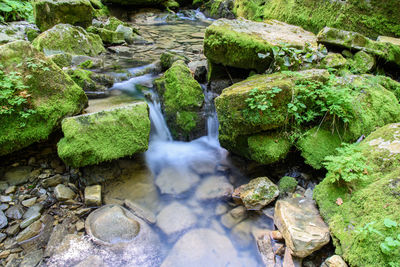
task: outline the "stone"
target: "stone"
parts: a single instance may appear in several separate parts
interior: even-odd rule
[[[51,177],[45,179],[41,181],[42,186],[45,188],[54,187],[60,184],[64,181],[63,177],[59,174],[58,174]]]
[[[239,223],[244,220],[247,216],[247,211],[245,207],[241,206],[240,206],[233,209],[229,212],[221,216],[221,223],[227,228],[232,228]]]
[[[378,42],[387,43],[391,43],[395,45],[399,45],[400,47],[400,38],[396,38],[387,36],[379,36],[377,39]]]
[[[243,19],[232,20],[224,19],[219,19],[206,29],[204,44],[204,55],[213,63],[237,68],[248,69],[253,69],[263,73],[271,64],[273,57],[269,56],[273,53],[272,48],[286,46],[303,49],[308,45],[315,47],[317,46],[317,38],[313,33],[305,31],[300,27],[288,24],[275,20],[270,20],[263,22],[255,22]]]
[[[177,202],[173,202],[161,210],[157,216],[157,220],[156,224],[166,235],[171,236],[175,235],[188,229],[194,226],[197,222],[197,218],[189,208]]]
[[[348,266],[344,260],[338,255],[334,255],[328,258],[322,263],[321,267],[346,267]]]
[[[322,59],[321,63],[321,67],[329,69],[330,68],[341,69],[345,67],[347,62],[346,58],[344,58],[341,54],[337,53],[329,53]]]
[[[7,203],[12,201],[12,197],[10,196],[0,196],[0,202]]]
[[[14,185],[9,187],[5,190],[4,194],[5,193],[7,195],[12,194],[16,191],[17,187]]]
[[[19,122],[21,119],[18,114],[0,117],[0,155],[4,155],[20,149],[38,141],[47,139],[47,138],[59,124],[64,117],[73,115],[81,112],[87,103],[87,98],[82,89],[77,85],[49,59],[44,56],[44,54],[35,49],[29,42],[23,41],[18,41],[0,46],[0,63],[6,76],[12,72],[18,71],[22,77],[29,77],[29,80],[24,80],[23,84],[28,87],[26,90],[29,96],[30,108],[36,112],[30,115],[25,126],[21,128]],[[35,64],[38,68],[30,68],[29,64]]]
[[[243,248],[247,247],[252,243],[253,239],[251,235],[253,226],[253,223],[249,220],[244,220],[238,224],[233,227],[231,233],[232,237],[235,241],[236,242],[234,243]]]
[[[24,213],[23,218],[24,219],[26,219],[32,217],[37,213],[41,213],[41,212],[43,209],[43,204],[39,203],[36,204],[28,208],[28,210]]]
[[[19,232],[20,228],[19,224],[17,223],[15,224],[14,224],[10,226],[6,229],[6,232],[8,236],[13,236]]]
[[[185,62],[186,63],[188,63],[188,59],[184,56],[174,52],[166,51],[167,52],[163,52],[160,57],[160,61],[162,70],[165,71],[172,67],[173,63],[174,63],[179,60],[181,60]]]
[[[37,197],[33,197],[33,198],[28,199],[21,202],[23,206],[27,207],[31,207],[32,206],[36,203]]]
[[[35,22],[41,31],[45,31],[60,23],[81,26],[85,28],[91,25],[94,11],[90,1],[88,0],[64,0],[60,1],[50,0],[38,0],[33,4],[34,12]]]
[[[85,185],[92,185],[109,181],[119,178],[121,175],[121,169],[116,161],[112,161],[114,162],[106,162],[100,165],[88,166],[82,168],[83,174],[82,180]]]
[[[32,43],[34,47],[48,55],[63,53],[69,53],[73,55],[79,55],[96,56],[101,53],[105,52],[102,41],[99,35],[91,33],[89,33],[84,29],[80,27],[67,24],[58,24],[52,28],[40,34]]]
[[[8,225],[8,220],[6,216],[3,211],[0,211],[0,229],[2,229],[6,226]]]
[[[79,232],[85,229],[85,225],[83,221],[78,221],[76,224],[76,230]]]
[[[58,154],[63,161],[67,164],[74,167],[80,167],[95,164],[146,151],[148,147],[149,136],[150,132],[150,124],[148,106],[145,102],[139,102],[121,107],[69,118],[62,121],[62,130],[65,136],[58,142]],[[113,135],[112,139],[108,138]]]
[[[7,234],[3,233],[0,233],[0,243],[1,243],[7,238]]]
[[[124,203],[127,208],[131,210],[134,214],[147,222],[152,224],[156,223],[157,220],[155,214],[151,211],[144,207],[128,199],[125,199]]]
[[[0,210],[3,211],[7,210],[9,208],[9,204],[3,203],[1,204],[0,205]]]
[[[238,261],[237,251],[236,250],[229,239],[225,236],[209,229],[203,229],[199,228],[188,232],[177,241],[170,252],[161,265],[162,267],[177,266],[234,266]]]
[[[130,27],[129,27],[122,25],[118,25],[118,26],[115,31],[115,32],[120,33],[122,33],[125,41],[129,44],[132,44],[134,40],[134,36],[133,29]]]
[[[10,207],[5,213],[6,216],[11,219],[17,220],[21,219],[24,213],[24,209],[19,205],[15,205],[15,206]]]
[[[19,267],[32,267],[37,266],[40,261],[42,260],[43,256],[43,250],[41,249],[27,253],[26,256],[25,254],[22,261]]]
[[[31,216],[22,221],[20,225],[21,229],[23,229],[27,227],[39,219],[40,219],[41,215],[42,214],[38,212],[31,215]]]
[[[215,211],[215,215],[218,215],[216,216],[224,214],[228,212],[228,206],[221,203],[217,205]]]
[[[101,185],[94,185],[92,186],[87,186],[85,189],[85,204],[88,206],[101,206],[102,202],[101,191]]]
[[[43,225],[41,221],[39,220],[37,220],[26,228],[16,236],[16,240],[19,244],[20,243],[36,236],[41,232],[42,226]]]
[[[203,201],[208,201],[218,199],[227,198],[231,197],[233,191],[233,187],[229,182],[225,176],[210,176],[206,178],[202,180],[202,182],[198,187],[195,193],[195,196],[198,200]]]
[[[291,249],[293,253],[292,255],[298,257],[303,258],[318,250],[329,242],[330,238],[328,226],[324,222],[319,214],[314,201],[304,198],[291,198],[293,199],[278,200],[275,207],[274,223],[282,234],[285,240],[287,247]]]
[[[117,45],[125,43],[124,36],[125,35],[121,32],[112,31],[107,29],[101,28],[97,28],[92,26],[86,29],[86,30],[91,33],[96,34],[100,36],[104,44],[111,45]]]
[[[86,258],[86,259],[82,261],[78,264],[73,267],[84,267],[91,266],[102,267],[106,267],[106,266],[104,262],[101,257],[100,257],[96,255],[93,255]]]
[[[253,231],[253,235],[257,245],[258,251],[265,266],[275,266],[276,262],[275,259],[275,255],[273,249],[272,240],[271,242],[270,234],[268,230],[256,230],[258,231]]]
[[[187,171],[182,171],[169,167],[163,168],[156,178],[155,183],[160,190],[162,194],[179,195],[191,189],[199,180],[199,176],[191,172]]]
[[[68,227],[71,221],[69,220],[65,220],[60,224],[56,225],[53,229],[49,238],[49,240],[45,250],[44,255],[46,257],[50,257],[54,254],[57,249],[57,248],[64,238],[67,235],[72,233],[72,231]]]
[[[54,190],[55,197],[60,201],[65,201],[71,199],[72,199],[76,196],[75,192],[68,187],[62,184],[60,184],[56,186]]]
[[[277,186],[273,183],[266,177],[260,177],[250,181],[249,183],[241,186],[235,189],[233,196],[241,199],[245,206],[249,210],[259,210],[261,209],[270,203],[279,195],[279,191]]]
[[[363,51],[358,51],[354,56],[352,60],[349,60],[350,67],[352,72],[357,73],[367,73],[371,72],[374,68],[376,64],[376,62],[375,57]]]
[[[4,178],[10,186],[16,185],[19,185],[27,182],[31,176],[32,167],[28,166],[19,166],[10,169],[4,174]]]
[[[9,250],[4,250],[0,252],[0,259],[4,259],[8,257],[11,253],[11,251]]]

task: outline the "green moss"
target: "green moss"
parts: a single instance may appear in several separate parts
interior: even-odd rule
[[[24,85],[28,87],[27,92],[30,96],[30,105],[36,112],[27,119],[26,126],[21,128],[19,122],[12,116],[0,115],[0,155],[4,155],[22,148],[39,141],[44,140],[58,127],[61,120],[65,117],[80,113],[83,108],[87,105],[87,98],[82,89],[52,61],[48,59],[27,42],[23,41],[17,41],[4,45],[0,46],[0,62],[4,67],[4,72],[9,73],[15,71],[19,72],[23,78]],[[27,61],[40,67],[29,67]]]
[[[298,183],[296,179],[292,177],[286,176],[285,176],[280,179],[278,187],[281,194],[284,193],[292,193],[294,192],[296,188]]]
[[[27,28],[25,32],[27,36],[28,40],[28,41],[32,42],[39,34],[40,33],[36,30],[35,29]]]
[[[68,53],[58,53],[60,54],[51,55],[50,57],[53,61],[57,65],[61,68],[68,67],[71,65],[72,59],[72,55]]]
[[[189,132],[195,128],[198,123],[199,117],[198,119],[198,115],[196,112],[186,111],[181,111],[183,112],[178,112],[176,116],[176,122],[177,126],[185,132]]]
[[[105,51],[101,38],[97,34],[87,33],[83,28],[79,27],[72,26],[67,24],[59,24],[48,30],[39,35],[33,42],[33,44],[38,50],[48,52],[46,53],[64,52],[77,55],[82,55],[95,56]]]
[[[329,224],[331,231],[331,235],[335,238],[336,252],[342,255],[351,266],[389,266],[390,262],[398,263],[400,251],[396,251],[392,254],[383,254],[379,246],[387,236],[396,237],[400,232],[399,228],[390,229],[384,226],[384,219],[390,219],[399,222],[400,204],[400,185],[398,164],[400,157],[399,142],[398,138],[400,130],[400,124],[392,124],[383,127],[374,132],[359,145],[365,162],[372,170],[365,173],[368,178],[354,186],[351,192],[344,186],[331,183],[328,179],[324,179],[315,189],[314,196],[319,206],[322,215]],[[373,222],[372,227],[383,235],[367,229],[366,225]],[[335,203],[339,197],[344,201],[340,206]]]
[[[336,53],[329,53],[326,57],[322,59],[320,66],[321,65],[322,68],[330,69],[328,68],[342,69],[346,67],[347,60],[340,54]]]
[[[88,0],[35,0],[33,3],[34,8],[34,12],[35,22],[41,31],[45,31],[49,29],[58,24],[62,23],[85,27],[91,25],[94,11],[90,1]]]
[[[109,17],[107,21],[104,25],[104,28],[110,31],[116,31],[119,25],[125,26],[129,26],[128,24],[120,20],[115,17],[111,16],[113,17]]]
[[[281,135],[276,133],[269,134],[265,133],[265,134],[254,135],[249,137],[248,140],[249,153],[251,158],[252,159],[262,164],[269,164],[274,163],[285,158],[289,151],[291,146],[291,143],[285,137]]]
[[[121,32],[117,32],[103,28],[98,28],[91,26],[87,28],[87,32],[99,35],[102,41],[106,44],[121,44],[125,42],[124,38],[124,34]]]
[[[79,67],[82,68],[89,69],[93,68],[94,65],[92,60],[87,60],[79,64]]]
[[[150,123],[147,104],[142,102],[130,105],[125,107],[108,110],[81,116],[68,118],[62,121],[62,129],[65,137],[58,142],[58,153],[61,159],[67,164],[74,167],[80,167],[95,164],[146,151],[148,147],[148,143],[150,131]]]
[[[325,26],[341,28],[347,30],[359,32],[375,38],[380,35],[400,36],[400,27],[398,23],[400,19],[400,6],[397,0],[391,0],[385,1],[375,0],[367,1],[351,0],[343,2],[318,0],[314,1],[274,0],[267,1],[261,0],[236,0],[234,11],[237,16],[241,16],[252,20],[261,21],[267,19],[275,19],[299,26],[316,33]]]
[[[174,62],[179,61],[177,60],[182,60],[188,63],[189,61],[185,56],[179,55],[175,53],[167,51],[162,54],[160,58],[162,70],[164,71],[170,68]]]
[[[349,61],[351,71],[354,73],[368,73],[372,71],[375,66],[375,58],[367,53],[363,51],[358,51],[354,56],[353,60]]]
[[[77,84],[83,89],[86,91],[95,91],[96,89],[96,85],[94,81],[92,79],[92,74],[94,74],[90,71],[82,69],[76,69],[72,70],[72,69],[67,71],[70,76],[74,81]]]

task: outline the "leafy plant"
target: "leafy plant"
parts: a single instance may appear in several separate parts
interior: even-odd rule
[[[30,0],[0,0],[0,22],[6,22],[20,20],[26,20],[33,21],[33,8]]]
[[[278,87],[274,87],[269,90],[261,91],[257,88],[250,90],[249,96],[245,101],[247,104],[247,108],[243,112],[244,116],[248,118],[252,122],[256,123],[260,121],[261,116],[267,116],[272,113],[275,109],[273,105],[273,100],[278,93],[283,90]]]

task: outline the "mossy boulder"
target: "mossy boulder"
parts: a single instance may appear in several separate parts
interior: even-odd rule
[[[107,4],[108,3],[112,4],[125,5],[131,6],[150,7],[155,7],[160,6],[163,2],[167,2],[164,0],[104,0],[103,2]]]
[[[150,132],[150,123],[147,103],[139,102],[127,106],[79,116],[67,118],[62,121],[62,130],[65,136],[58,142],[58,153],[61,159],[67,164],[74,167],[79,167],[96,164],[146,151],[148,147],[149,136]]]
[[[400,232],[399,222],[400,206],[400,170],[398,165],[400,158],[400,124],[396,123],[387,125],[370,134],[364,141],[354,147],[354,151],[348,152],[342,151],[335,159],[336,165],[329,168],[326,178],[315,188],[314,196],[320,209],[321,214],[329,225],[336,249],[336,253],[341,255],[352,266],[397,266],[400,253],[397,246],[387,250],[386,238],[398,239]],[[340,177],[335,182],[331,177]],[[357,166],[364,166],[361,170]]]
[[[340,29],[326,27],[318,33],[318,42],[332,47],[333,46],[357,51],[362,50],[383,60],[390,63],[395,64],[400,67],[400,45],[393,43],[395,42],[376,41],[372,40],[361,34],[356,32],[345,31]]]
[[[281,47],[286,46],[301,49],[305,48],[308,44],[314,47],[316,46],[316,36],[312,33],[305,31],[300,27],[273,20],[264,22],[254,22],[242,19],[234,20],[221,19],[216,21],[210,26],[206,30],[204,42],[204,52],[207,58],[214,63],[237,68],[257,70],[259,72],[265,71],[270,65],[273,60],[273,47]]]
[[[92,26],[90,27],[86,28],[87,32],[99,35],[104,44],[113,45],[123,44],[125,41],[124,35],[122,32],[118,32],[110,30],[103,28],[98,28]]]
[[[58,24],[69,24],[83,27],[85,28],[91,25],[93,17],[94,10],[90,1],[88,0],[33,0],[35,22],[41,31],[45,31],[49,29]]]
[[[374,68],[376,64],[376,62],[375,57],[363,51],[358,51],[354,56],[352,60],[349,60],[350,70],[354,73],[362,73],[360,74],[366,73],[370,73]]]
[[[112,77],[105,74],[96,73],[88,70],[78,68],[76,69],[69,69],[67,72],[70,76],[83,90],[87,92],[100,91],[105,91],[113,85],[113,79]]]
[[[16,76],[20,77],[19,80],[25,87],[20,90],[19,96],[25,96],[27,100],[26,105],[22,108],[26,111],[28,109],[34,112],[27,117],[18,110],[9,114],[1,113],[0,118],[0,155],[4,155],[25,147],[31,144],[45,139],[56,129],[63,118],[80,113],[87,104],[87,98],[82,89],[52,61],[46,58],[44,54],[36,50],[29,42],[23,41],[18,41],[0,46],[0,60],[1,70],[7,75],[11,75],[14,71],[14,82],[18,82]],[[7,107],[7,103],[0,102],[2,105]],[[8,89],[0,86],[1,91]]]
[[[163,76],[155,81],[156,88],[161,97],[167,121],[168,124],[174,137],[181,139],[186,140],[201,136],[200,132],[204,124],[203,123],[201,111],[204,101],[204,94],[201,86],[194,78],[189,68],[181,59],[172,64],[171,68],[166,71]]]
[[[68,24],[59,24],[44,32],[37,37],[33,42],[33,44],[38,50],[43,51],[47,54],[56,54],[62,52],[64,52],[76,55],[82,55],[95,56],[105,51],[102,41],[99,35],[91,33],[86,32],[83,28],[77,26],[73,26]]]
[[[256,134],[248,137],[247,141],[249,152],[249,158],[253,160],[262,164],[269,164],[277,162],[285,158],[289,152],[292,145],[289,140],[280,134],[271,132],[273,133]]]
[[[67,53],[58,53],[60,54],[55,54],[48,57],[61,68],[67,67],[71,66],[72,62],[72,60],[73,56],[71,54]]]
[[[341,54],[335,53],[328,53],[328,55],[321,60],[320,66],[323,68],[329,69],[331,68],[338,69],[342,69],[346,67],[347,60]]]
[[[281,194],[293,193],[295,191],[298,184],[297,180],[295,178],[288,176],[283,176],[279,181],[278,187]]]
[[[185,56],[177,54],[177,53],[166,51],[160,57],[160,61],[162,70],[164,71],[170,68],[175,61],[181,60],[185,62],[185,63],[189,63],[189,60]]]
[[[400,17],[400,6],[398,0],[388,0],[384,1],[378,0],[362,1],[358,0],[338,1],[327,1],[323,0],[305,1],[269,0],[270,1],[258,0],[235,0],[234,12],[238,16],[258,21],[262,21],[268,19],[276,19],[292,24],[301,26],[305,29],[316,33],[326,26],[339,28],[350,31],[355,31],[375,38],[379,35],[397,36],[400,37],[400,29],[399,25]]]

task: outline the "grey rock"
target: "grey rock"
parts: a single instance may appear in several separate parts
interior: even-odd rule
[[[161,211],[157,216],[157,221],[156,225],[167,235],[173,235],[188,229],[192,227],[196,224],[197,218],[192,211],[188,208],[177,202],[173,202],[161,210]]]
[[[3,211],[7,210],[9,208],[9,204],[3,203],[1,204],[0,205],[0,210]]]
[[[44,179],[41,183],[44,188],[53,187],[54,187],[60,184],[64,181],[63,177],[59,174],[58,174],[51,177]]]
[[[160,190],[162,194],[166,194],[177,195],[181,194],[187,191],[193,187],[199,180],[199,176],[191,172],[187,171],[182,171],[172,168],[164,168],[159,174],[156,179],[155,183]]]
[[[4,203],[5,202],[11,202],[12,201],[12,197],[10,196],[2,196],[4,195],[0,196],[0,201]]]
[[[32,215],[21,222],[20,227],[23,229],[27,227],[39,219],[40,219],[41,215],[42,214],[38,212],[33,214]]]
[[[4,213],[2,212],[4,211],[0,211],[0,229],[3,229],[6,225],[7,227],[8,221],[8,220]]]
[[[70,223],[70,220],[64,220],[62,224],[59,224],[54,227],[52,232],[51,233],[48,243],[45,250],[44,256],[47,257],[51,257],[55,252],[57,248],[62,241],[64,237],[72,232],[68,227]]]
[[[26,207],[30,207],[34,205],[36,203],[37,197],[35,197],[22,201],[22,205]]]
[[[31,175],[32,167],[28,166],[17,166],[19,167],[15,167],[9,170],[4,174],[4,178],[8,183],[10,185],[19,185],[27,182],[29,179]]]
[[[344,260],[338,255],[334,255],[325,260],[324,263],[322,263],[321,267],[346,267],[348,266]]]
[[[85,204],[88,206],[99,206],[102,204],[101,185],[95,185],[91,186],[87,186],[85,189],[84,195],[85,199]]]
[[[75,196],[76,195],[74,191],[73,191],[68,187],[62,184],[60,184],[56,186],[54,190],[55,197],[60,201],[65,201],[71,199],[73,199]]]
[[[43,256],[43,251],[42,249],[38,249],[40,250],[33,251],[29,253],[24,256],[22,261],[19,267],[34,267],[42,260]]]
[[[116,32],[119,33],[123,33],[124,38],[127,43],[132,44],[134,40],[134,36],[133,29],[129,27],[123,25],[119,25],[116,29]]]
[[[24,219],[30,218],[31,217],[35,214],[37,213],[41,213],[41,212],[43,209],[43,205],[39,203],[36,204],[32,206],[24,213],[23,218]]]
[[[240,206],[233,209],[228,213],[225,214],[221,216],[221,222],[225,227],[230,228],[234,227],[236,225],[242,221],[247,217],[247,212],[245,207],[241,206]]]
[[[195,195],[198,200],[205,201],[209,201],[209,200],[225,198],[231,197],[233,191],[233,187],[229,182],[225,176],[210,176],[203,180],[202,182],[197,189],[195,193]]]
[[[10,226],[6,229],[6,232],[8,236],[13,236],[18,233],[18,232],[20,228],[18,223],[15,224]]]
[[[23,208],[19,205],[17,205],[9,208],[5,213],[6,216],[11,219],[17,220],[21,219],[24,213],[24,212]]]
[[[91,266],[102,267],[106,267],[106,266],[104,262],[101,257],[100,257],[96,255],[93,255],[86,258],[86,259],[82,261],[78,264],[73,267],[86,267]]]
[[[17,187],[14,185],[9,187],[5,190],[5,194],[7,194],[5,195],[12,194],[16,191]]]
[[[16,240],[19,244],[20,243],[33,237],[37,236],[40,232],[42,228],[42,223],[39,219],[39,221],[36,221],[30,225],[17,235]]]
[[[6,239],[7,235],[8,234],[2,233],[0,233],[0,243],[1,243]]]
[[[155,214],[151,211],[132,201],[128,199],[126,199],[124,203],[126,207],[127,207],[137,216],[141,218],[147,222],[152,224],[156,223],[156,218]]]

